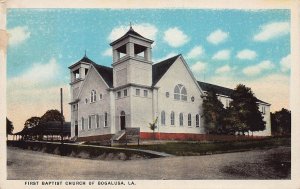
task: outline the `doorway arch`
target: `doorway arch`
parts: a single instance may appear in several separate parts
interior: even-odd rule
[[[122,111],[120,113],[120,126],[121,130],[125,130],[126,126],[126,118],[125,113],[126,112]]]

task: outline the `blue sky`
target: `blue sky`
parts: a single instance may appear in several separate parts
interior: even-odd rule
[[[258,97],[271,103],[274,111],[284,107],[288,107],[288,100],[282,100],[283,96],[288,96],[288,91],[290,68],[290,10],[235,10],[191,9],[66,9],[9,9],[7,13],[7,27],[10,37],[7,56],[8,97],[8,114],[12,116],[13,112],[22,110],[21,106],[31,106],[32,110],[25,114],[21,113],[24,117],[17,120],[18,124],[24,123],[25,117],[29,118],[31,113],[36,112],[35,104],[43,105],[43,110],[47,110],[56,98],[52,97],[58,87],[64,87],[66,91],[66,101],[68,101],[69,66],[83,57],[85,50],[87,51],[87,56],[99,64],[110,66],[112,59],[109,43],[126,32],[131,21],[135,30],[146,37],[156,40],[153,49],[153,60],[156,62],[177,54],[182,54],[198,80],[209,82],[233,88],[237,83],[243,83],[252,88]],[[39,116],[45,112],[35,113]],[[14,94],[14,98],[9,97]]]

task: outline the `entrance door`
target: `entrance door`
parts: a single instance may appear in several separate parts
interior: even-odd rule
[[[120,122],[121,130],[124,130],[126,126],[125,113],[123,110],[120,115]]]
[[[78,136],[78,123],[79,122],[75,121],[75,136]]]

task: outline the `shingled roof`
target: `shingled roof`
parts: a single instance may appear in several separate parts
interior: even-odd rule
[[[197,81],[200,87],[203,91],[213,91],[217,94],[226,96],[230,97],[234,90],[232,89],[212,84],[199,81]],[[259,99],[257,99],[257,102],[268,104],[270,104]]]
[[[160,62],[153,65],[152,68],[152,86],[154,86],[162,77],[167,71],[170,67],[181,54],[175,56]]]
[[[109,67],[104,66],[96,64],[97,63],[92,63],[92,64],[95,68],[97,71],[102,77],[110,88],[113,88],[113,69]]]
[[[230,97],[233,92],[233,90],[231,89],[216,85],[215,85],[208,83],[197,81],[200,87],[203,91],[214,91],[215,93]]]

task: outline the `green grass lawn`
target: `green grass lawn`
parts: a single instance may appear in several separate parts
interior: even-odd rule
[[[179,156],[202,155],[220,153],[235,152],[240,151],[244,151],[256,149],[263,149],[275,147],[280,146],[290,146],[290,138],[284,138],[273,137],[257,140],[238,141],[222,142],[210,142],[206,143],[200,142],[170,142],[162,144],[144,145],[137,146],[137,145],[132,146],[128,146],[128,148],[135,148],[163,152]]]

